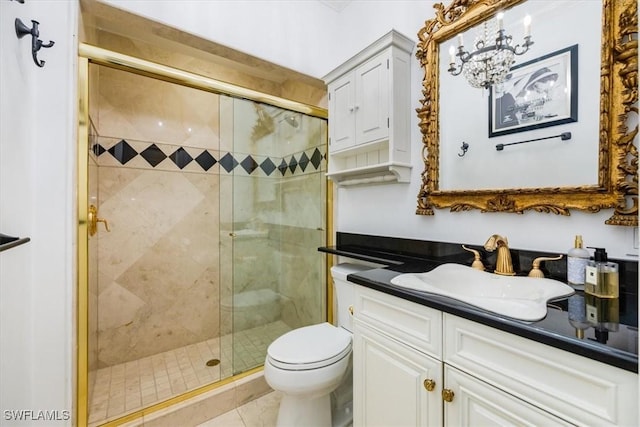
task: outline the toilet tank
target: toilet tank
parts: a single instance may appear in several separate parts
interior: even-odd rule
[[[358,264],[346,263],[342,263],[332,267],[331,272],[334,289],[334,319],[336,319],[336,325],[352,331],[352,317],[349,308],[355,304],[354,288],[354,284],[347,281],[347,275],[363,271],[373,269],[370,267]]]

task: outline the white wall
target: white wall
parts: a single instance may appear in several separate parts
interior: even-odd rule
[[[285,66],[320,78],[393,28],[415,40],[417,32],[434,14],[433,1],[371,0],[353,1],[339,13],[314,1],[224,1],[202,2],[102,0],[107,3],[185,30]],[[414,166],[410,184],[390,184],[337,190],[336,226],[339,231],[422,239],[481,244],[492,234],[497,233],[507,236],[512,247],[562,253],[572,246],[574,234],[583,234],[586,245],[606,247],[610,257],[636,259],[626,255],[638,252],[633,247],[633,232],[631,228],[605,225],[604,221],[611,216],[612,210],[591,214],[575,211],[568,217],[531,212],[519,214],[469,212],[454,213],[439,209],[433,217],[414,215],[423,164],[421,158],[421,139],[417,116],[413,113],[412,140],[412,162]],[[414,57],[412,69],[412,110],[419,106],[423,71]],[[251,8],[252,14],[246,14],[247,7]]]
[[[629,227],[610,226],[603,224],[612,214],[612,209],[595,214],[573,211],[569,217],[532,212],[522,214],[466,212],[452,213],[445,209],[436,210],[434,216],[415,216],[416,200],[421,181],[420,174],[424,168],[421,158],[421,134],[418,127],[418,120],[414,113],[411,138],[413,147],[412,160],[413,166],[411,183],[339,189],[337,193],[338,202],[333,205],[337,207],[336,227],[338,231],[403,237],[429,240],[483,244],[490,235],[497,233],[508,237],[511,247],[544,251],[552,253],[564,253],[573,246],[574,234],[582,234],[587,246],[606,247],[610,257],[636,259],[626,255],[639,252],[633,246],[633,229]],[[342,37],[352,34],[363,46],[393,27],[417,41],[416,33],[424,25],[424,21],[434,16],[431,2],[371,1],[354,1],[339,15]],[[421,96],[421,81],[424,74],[414,56],[412,70],[412,108],[418,108]],[[349,29],[351,21],[357,23],[357,30]]]
[[[23,4],[11,1],[0,1],[0,64],[0,232],[33,239],[29,243],[0,253],[0,426],[33,425],[34,421],[16,422],[8,411],[59,411],[53,415],[65,418],[63,411],[71,411],[73,399],[73,342],[75,231],[74,211],[75,189],[73,178],[75,170],[75,157],[76,55],[75,34],[78,8],[76,2],[61,0],[44,1],[28,1]],[[45,68],[37,68],[31,57],[31,36],[18,40],[13,30],[15,17],[30,25],[32,19],[40,22],[40,37],[45,43],[53,39],[56,43],[54,47],[42,50],[39,56],[46,61]],[[67,421],[41,423],[45,425],[66,425]]]

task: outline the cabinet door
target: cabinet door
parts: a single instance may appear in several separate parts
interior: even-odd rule
[[[627,410],[638,406],[638,375],[573,353],[543,345],[535,341],[449,314],[444,313],[444,362],[496,386],[508,393],[578,425],[591,426],[638,426],[638,410]]]
[[[446,364],[444,366],[445,389],[453,392],[453,399],[444,403],[444,413],[445,425],[450,426],[567,426],[573,425],[486,383]]]
[[[338,151],[355,145],[355,102],[354,98],[355,94],[355,90],[354,73],[349,73],[335,81],[328,87],[329,95],[329,112],[330,120],[329,124],[330,140],[330,151]]]
[[[356,143],[360,144],[389,138],[389,91],[390,83],[389,78],[390,74],[389,65],[390,51],[388,50],[377,55],[360,66],[355,71],[355,135]]]
[[[354,385],[353,393],[354,427],[395,426],[442,426],[442,403],[440,395],[442,373],[441,362],[434,359],[412,348],[391,339],[367,327],[356,318],[354,322],[354,342],[353,363]],[[428,379],[436,383],[431,391],[427,391],[425,383]]]

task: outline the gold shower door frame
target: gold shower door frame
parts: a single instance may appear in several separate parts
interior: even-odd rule
[[[77,276],[77,296],[76,327],[77,332],[75,425],[83,426],[88,424],[88,394],[89,381],[88,362],[89,340],[88,335],[89,305],[89,271],[88,223],[89,165],[89,64],[91,63],[121,70],[172,83],[218,94],[222,94],[267,104],[319,118],[328,119],[328,113],[326,109],[281,98],[170,67],[104,49],[80,42],[78,62],[78,140],[77,181],[78,188],[77,199],[78,207]],[[187,392],[103,424],[105,426],[115,426],[144,416],[212,390],[263,369],[258,367]],[[333,184],[328,180],[326,188],[326,242],[328,246],[333,244]],[[331,322],[333,317],[333,296],[330,275],[332,257],[327,257],[325,274],[326,298],[326,319]]]

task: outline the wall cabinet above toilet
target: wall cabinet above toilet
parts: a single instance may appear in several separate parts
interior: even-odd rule
[[[324,77],[329,92],[329,151],[328,176],[336,183],[344,185],[391,181],[409,182],[411,169],[410,148],[410,58],[415,42],[392,30],[374,43]]]

